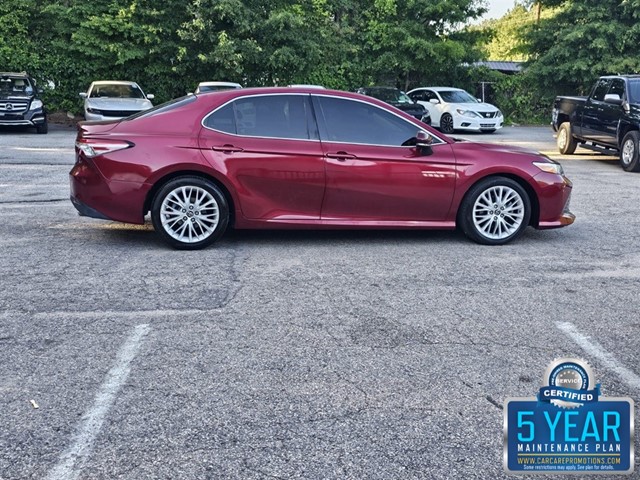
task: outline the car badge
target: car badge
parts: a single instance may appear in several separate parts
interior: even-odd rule
[[[7,103],[5,107],[7,111],[12,111],[13,109],[13,105],[11,103]]]

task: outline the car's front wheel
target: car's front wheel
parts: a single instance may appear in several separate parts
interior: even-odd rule
[[[452,134],[454,131],[454,122],[453,118],[450,114],[446,113],[442,115],[440,122],[440,128],[442,132],[448,134]]]
[[[632,172],[640,172],[640,156],[639,147],[640,133],[637,131],[632,131],[627,133],[623,139],[620,151],[620,165],[625,171]]]
[[[171,180],[161,187],[154,197],[151,208],[151,216],[154,229],[167,244],[178,249],[198,249],[203,248],[213,243],[221,237],[226,229],[229,219],[229,208],[225,196],[214,183],[204,178],[193,176],[182,176]]]
[[[478,243],[489,245],[501,245],[509,242],[520,236],[529,224],[531,213],[531,202],[527,193],[521,185],[514,180],[504,177],[489,177],[481,181],[471,188],[465,197],[459,210],[458,223],[463,232],[470,238]]]
[[[48,123],[46,122],[42,124],[37,126],[36,127],[36,132],[39,134],[47,134],[48,132]]]

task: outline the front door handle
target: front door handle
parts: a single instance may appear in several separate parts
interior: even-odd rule
[[[325,156],[328,158],[335,159],[339,161],[344,161],[348,159],[353,159],[357,158],[356,155],[350,154],[344,151],[339,151],[335,153],[327,153]]]
[[[239,147],[235,147],[234,145],[228,144],[224,144],[226,145],[218,146],[214,146],[213,145],[212,150],[217,151],[221,151],[225,153],[241,152],[244,150],[243,149]]]

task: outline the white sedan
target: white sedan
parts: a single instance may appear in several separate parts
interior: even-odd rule
[[[502,112],[493,105],[481,102],[464,90],[450,87],[419,87],[408,92],[409,98],[423,105],[430,113],[432,125],[447,134],[453,133],[455,130],[493,132],[503,127],[504,120]]]
[[[84,112],[86,120],[114,120],[124,118],[139,112],[150,109],[154,106],[151,101],[154,97],[152,94],[146,95],[142,90],[135,82],[123,81],[95,81],[90,86],[87,92],[83,92],[79,94],[84,100]]]

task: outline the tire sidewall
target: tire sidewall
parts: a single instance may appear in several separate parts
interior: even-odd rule
[[[466,235],[475,242],[486,245],[502,245],[510,242],[516,239],[522,235],[529,224],[531,216],[531,200],[525,189],[517,181],[504,177],[490,177],[480,181],[469,190],[462,201],[458,218],[458,224]],[[524,215],[521,224],[517,230],[509,236],[503,239],[494,239],[487,237],[477,229],[473,220],[473,208],[477,200],[483,192],[497,186],[502,186],[510,188],[517,192],[521,198],[524,206]]]
[[[638,150],[639,146],[640,134],[638,131],[631,131],[626,134],[623,139],[622,143],[620,147],[620,156],[619,161],[621,166],[625,171],[630,172],[640,172],[640,159],[639,157],[640,153]],[[625,144],[629,141],[632,141],[634,144],[634,153],[629,163],[624,163],[622,158]]]
[[[153,199],[151,206],[151,217],[154,228],[156,232],[164,242],[177,249],[190,250],[205,248],[218,240],[224,233],[228,225],[229,219],[229,209],[227,200],[221,190],[212,182],[203,178],[192,176],[186,176],[173,179],[169,181],[159,189]],[[179,187],[184,187],[189,186],[201,188],[207,190],[215,199],[218,204],[219,214],[219,221],[215,231],[207,238],[198,242],[192,243],[187,243],[181,242],[173,237],[164,229],[160,215],[162,203],[168,194]]]

